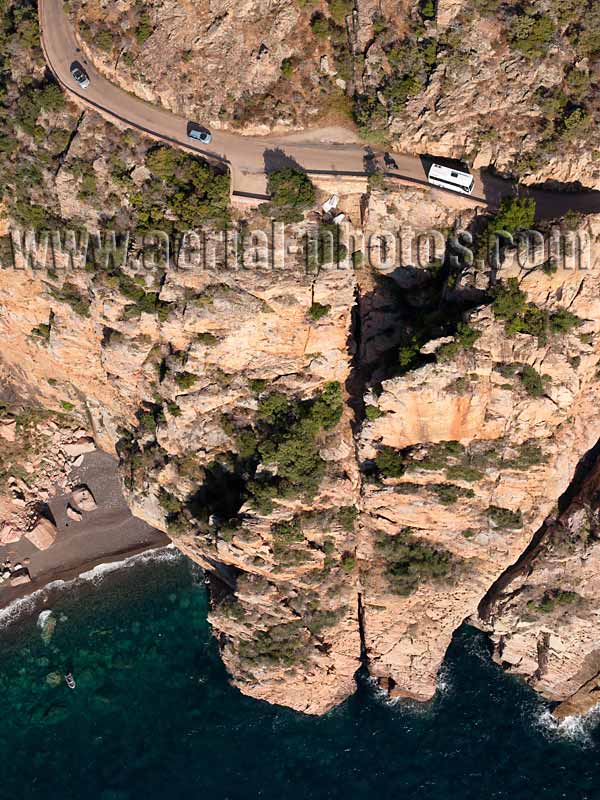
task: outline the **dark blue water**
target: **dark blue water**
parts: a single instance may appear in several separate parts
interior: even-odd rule
[[[437,799],[600,798],[600,735],[591,723],[573,739],[539,722],[545,707],[530,690],[506,676],[490,662],[484,636],[466,627],[455,637],[444,668],[442,690],[430,707],[418,709],[384,703],[366,682],[359,682],[358,694],[324,718],[311,718],[244,697],[229,686],[206,622],[207,600],[201,577],[182,557],[159,563],[144,563],[105,577],[100,583],[77,585],[51,601],[56,628],[44,643],[35,616],[1,632],[0,681],[2,718],[0,733],[0,798],[59,798],[63,800],[162,800],[176,798],[274,798],[288,800],[312,798],[402,798]],[[72,692],[61,677],[71,669],[79,682]]]

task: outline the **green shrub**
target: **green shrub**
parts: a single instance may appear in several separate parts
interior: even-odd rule
[[[522,370],[520,376],[521,381],[526,391],[530,396],[538,398],[543,396],[546,390],[545,386],[549,379],[547,376],[540,375],[534,368],[529,365],[525,365]]]
[[[315,496],[325,472],[325,464],[319,455],[317,445],[298,430],[292,433],[273,450],[269,447],[259,447],[264,459],[267,463],[271,462],[277,465],[277,475],[286,481],[294,491],[310,497]]]
[[[251,499],[252,504],[262,515],[270,515],[273,511],[273,499],[278,496],[279,492],[278,484],[270,481],[261,476],[261,479],[248,482],[248,493]]]
[[[545,613],[549,613],[555,610],[557,606],[571,605],[579,599],[579,595],[575,592],[561,589],[551,589],[546,591],[539,602],[533,601],[529,601],[527,604],[528,609]]]
[[[331,17],[337,25],[343,26],[345,23],[346,17],[352,14],[354,6],[353,0],[327,0]]]
[[[415,459],[411,460],[407,467],[411,471],[417,470],[436,471],[440,471],[448,465],[448,460],[462,457],[465,451],[464,447],[458,442],[454,441],[448,441],[428,446],[425,456],[420,459]]]
[[[399,451],[391,447],[384,446],[377,455],[375,459],[375,463],[379,472],[383,477],[392,478],[400,478],[404,473],[406,468],[404,455]]]
[[[60,302],[68,304],[76,314],[82,317],[90,317],[90,303],[89,298],[85,298],[77,286],[69,282],[65,282],[61,288],[52,287],[50,291],[53,298]]]
[[[514,15],[511,19],[509,34],[511,45],[529,58],[535,58],[543,56],[546,52],[555,35],[555,27],[550,17],[544,14],[524,13]]]
[[[412,495],[421,493],[425,487],[421,484],[416,483],[412,482],[404,481],[394,487],[394,492],[401,495]]]
[[[160,228],[168,231],[169,226],[178,231],[187,231],[199,228],[210,219],[224,224],[228,218],[229,194],[229,177],[214,170],[200,158],[164,145],[157,145],[151,149],[146,157],[146,165],[152,175],[139,191],[131,192],[129,199],[137,218],[138,227],[143,230]]]
[[[356,560],[354,556],[348,555],[343,555],[341,563],[342,569],[347,573],[351,573],[355,570],[356,566]]]
[[[316,321],[327,315],[331,309],[331,305],[323,305],[315,301],[311,306],[309,310],[309,315],[311,319]]]
[[[289,545],[295,543],[304,542],[304,537],[299,520],[296,516],[292,520],[279,522],[271,525],[271,533],[274,539],[280,543]]]
[[[343,406],[340,383],[330,381],[312,401],[290,401],[284,394],[277,392],[271,393],[260,401],[257,415],[260,423],[258,449],[264,463],[277,465],[276,481],[280,490],[293,496],[297,494],[314,496],[325,472],[325,463],[319,455],[316,438],[321,431],[331,429],[337,425],[343,412]],[[275,495],[269,492],[264,507],[268,506]],[[256,488],[262,495],[264,487],[259,484]]]
[[[490,521],[497,527],[507,529],[519,529],[523,527],[522,515],[520,510],[516,511],[494,505],[490,505],[487,510],[487,514]]]
[[[143,3],[138,3],[138,12],[139,14],[137,27],[135,29],[135,35],[138,45],[143,45],[152,34],[154,29],[148,13],[143,9]]]
[[[336,624],[346,609],[342,608],[337,610],[319,611],[313,612],[307,620],[306,625],[311,634],[318,636],[325,628],[330,627]]]
[[[204,345],[210,346],[214,346],[218,341],[217,337],[215,335],[208,332],[203,332],[197,334],[196,338],[198,342]]]
[[[161,488],[158,499],[160,506],[168,513],[166,514],[175,515],[180,514],[183,510],[183,505],[177,497],[163,488]]]
[[[250,428],[240,431],[237,438],[237,451],[242,459],[246,459],[254,457],[256,453],[258,445],[258,438],[255,432]]]
[[[264,379],[251,379],[249,382],[250,387],[253,392],[257,394],[263,393],[269,383]]]
[[[260,207],[261,213],[280,219],[285,222],[296,222],[301,220],[303,216],[302,212],[313,206],[316,200],[316,191],[312,182],[306,173],[298,169],[292,168],[284,168],[268,173],[268,191],[272,200]]]
[[[528,230],[532,228],[534,224],[536,209],[536,203],[534,198],[526,197],[506,197],[501,200],[499,211],[492,220],[491,225],[491,231],[506,231],[511,234],[514,234],[521,230]]]
[[[536,206],[534,198],[525,198],[507,197],[502,199],[498,213],[488,218],[478,235],[475,244],[475,248],[478,258],[484,258],[488,261],[495,253],[499,243],[502,248],[506,243],[502,237],[503,233],[515,238],[522,231],[529,231],[534,225]]]
[[[319,12],[316,12],[311,19],[310,27],[313,33],[318,39],[327,39],[330,33],[330,21]]]
[[[103,29],[98,32],[94,37],[94,44],[100,49],[106,52],[112,51],[114,46],[114,37],[111,31],[107,29]]]
[[[314,436],[320,429],[329,430],[334,428],[340,421],[343,411],[343,406],[341,386],[338,382],[328,382],[324,387],[322,391],[312,402],[309,407],[308,414],[305,420],[309,424]]]
[[[506,462],[507,466],[511,468],[520,470],[529,468],[543,463],[547,460],[543,452],[541,447],[531,440],[522,443],[519,447],[518,453],[516,457]]]
[[[465,323],[459,322],[455,336],[455,341],[441,345],[436,351],[436,358],[440,361],[447,361],[452,360],[463,350],[469,350],[473,348],[474,344],[481,335],[481,332],[473,328]]]
[[[293,75],[294,71],[294,67],[293,62],[291,58],[284,58],[281,63],[281,72],[284,78],[289,80]]]
[[[459,464],[451,466],[446,469],[446,476],[451,480],[462,480],[470,482],[480,481],[484,477],[484,473],[477,469],[466,464]]]
[[[42,339],[44,343],[48,343],[50,338],[51,330],[51,323],[41,323],[31,329],[31,336]]]
[[[357,509],[353,506],[346,506],[339,509],[336,516],[339,523],[347,532],[352,532],[358,515]]]
[[[290,404],[287,396],[281,392],[273,392],[260,400],[257,413],[258,419],[274,425],[279,423],[281,419],[288,416],[290,411]]]
[[[376,406],[368,404],[365,407],[365,415],[368,420],[373,421],[380,418],[384,415],[382,411]]]
[[[391,591],[396,594],[407,595],[414,591],[424,581],[444,579],[450,575],[452,567],[451,554],[439,547],[433,547],[413,536],[410,528],[405,528],[399,534],[392,536],[384,534],[379,534],[376,540],[376,547],[385,559],[385,572]]]
[[[429,484],[428,489],[434,493],[441,504],[446,505],[452,505],[460,498],[470,498],[474,497],[474,492],[470,489],[466,489],[457,485],[448,483],[442,483],[440,484]]]
[[[520,289],[516,278],[509,278],[505,284],[499,284],[494,288],[493,295],[494,299],[492,309],[495,317],[505,321],[505,330],[507,335],[511,336],[517,333],[525,333],[531,335],[537,335],[540,339],[545,336],[548,325],[548,314],[532,303],[528,303],[524,292]]]
[[[175,381],[178,387],[183,390],[187,390],[194,386],[198,380],[198,376],[192,373],[187,372],[183,371],[185,372],[180,372],[175,375]]]
[[[290,666],[304,659],[306,652],[306,646],[300,634],[301,626],[299,622],[293,622],[274,626],[265,631],[260,631],[250,640],[240,639],[238,646],[238,652],[241,657],[251,662],[270,665],[275,664],[282,664],[286,666]]]
[[[361,250],[357,250],[353,252],[351,257],[353,266],[356,269],[362,266],[364,258],[363,252]]]
[[[453,381],[445,387],[448,392],[454,394],[462,396],[468,393],[471,385],[470,379],[466,376],[460,376]]]
[[[581,319],[571,312],[565,309],[561,309],[558,311],[550,314],[549,321],[549,325],[551,333],[567,333],[581,324]]]
[[[379,91],[386,99],[389,110],[397,114],[403,111],[408,99],[422,90],[426,85],[429,77],[436,67],[437,59],[437,43],[435,39],[428,39],[410,36],[403,41],[389,49],[386,54],[391,70],[384,84],[380,87]]]
[[[435,4],[434,0],[421,0],[419,9],[422,17],[427,20],[431,20],[435,18],[436,12]]]

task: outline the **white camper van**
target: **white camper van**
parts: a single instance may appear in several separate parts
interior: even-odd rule
[[[428,175],[428,180],[431,184],[462,193],[471,194],[473,190],[474,183],[474,179],[472,175],[466,172],[436,164],[434,163],[430,168]]]

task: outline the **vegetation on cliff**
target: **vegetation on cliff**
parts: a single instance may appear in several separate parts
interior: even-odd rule
[[[272,465],[277,469],[274,475],[262,475],[249,486],[254,503],[262,510],[268,512],[272,507],[272,499],[279,494],[313,496],[317,491],[325,470],[325,463],[318,453],[317,438],[321,432],[330,430],[340,421],[343,408],[341,388],[338,383],[333,382],[326,385],[322,393],[313,400],[307,401],[290,400],[287,396],[275,391],[260,399],[255,432],[257,437],[257,452],[265,465]]]
[[[433,547],[423,540],[416,537],[412,528],[406,528],[395,535],[379,534],[376,539],[376,546],[377,550],[384,560],[385,565],[384,570],[391,591],[396,594],[407,595],[416,590],[420,584],[427,581],[445,579],[449,577],[454,566],[452,556],[441,547]]]
[[[303,218],[303,212],[315,204],[316,197],[316,191],[312,182],[306,173],[299,168],[291,167],[286,167],[268,172],[268,191],[271,197],[271,202],[261,205],[261,212],[267,216],[288,223],[300,222]]]
[[[64,224],[74,229],[84,228],[90,219],[96,219],[104,228],[167,227],[180,231],[199,226],[207,220],[227,220],[230,179],[200,160],[168,147],[158,146],[130,131],[122,134],[91,111],[80,112],[68,102],[63,91],[52,79],[45,63],[40,45],[36,3],[30,0],[18,4],[12,0],[4,0],[0,5],[0,170],[2,174],[0,185],[7,200],[10,218],[22,226],[45,230]],[[102,271],[105,261],[104,254],[90,247],[88,265],[89,271]],[[65,203],[60,188],[63,179],[72,184],[79,204]],[[135,169],[146,165],[151,176],[141,185],[131,177]],[[10,258],[10,245],[3,239],[3,252]]]

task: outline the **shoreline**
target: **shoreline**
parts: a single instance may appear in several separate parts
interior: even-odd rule
[[[85,456],[81,465],[73,470],[68,479],[72,485],[86,485],[95,499],[93,509],[82,513],[80,521],[74,522],[66,510],[72,502],[71,492],[56,495],[47,502],[56,523],[56,540],[47,550],[39,550],[24,536],[13,544],[0,547],[0,557],[9,557],[11,561],[27,564],[30,581],[16,586],[4,585],[0,586],[0,614],[17,601],[51,588],[54,583],[60,584],[75,580],[83,574],[103,564],[115,563],[154,550],[164,549],[173,543],[166,534],[132,515],[123,495],[118,473],[118,464],[113,456],[99,450]]]
[[[28,584],[15,587],[6,587],[0,596],[0,631],[4,627],[1,620],[2,614],[8,610],[15,602],[22,600],[33,599],[36,594],[46,591],[50,593],[54,589],[60,591],[69,583],[75,581],[83,575],[100,566],[127,562],[128,560],[145,553],[160,552],[167,550],[173,546],[171,542],[165,542],[157,540],[156,542],[132,547],[117,552],[109,553],[105,556],[82,562],[78,567],[61,568],[39,575]]]

